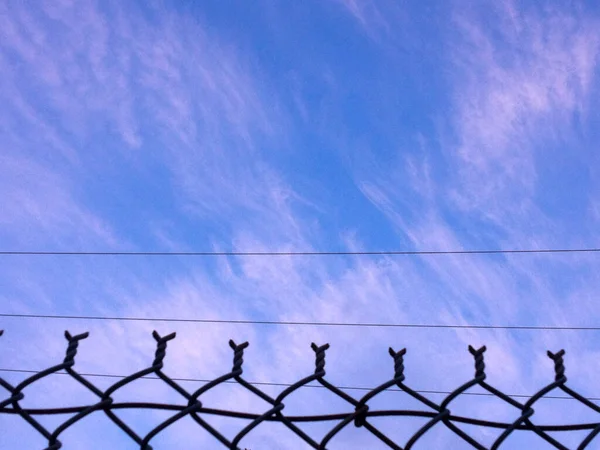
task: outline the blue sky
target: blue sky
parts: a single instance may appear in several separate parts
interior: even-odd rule
[[[430,250],[599,247],[600,183],[597,146],[600,117],[597,111],[600,13],[593,2],[410,2],[345,0],[316,2],[215,2],[9,1],[0,4],[0,246],[2,250],[61,251],[281,251]],[[408,323],[597,326],[598,257],[584,254],[537,255],[157,258],[131,257],[1,257],[0,298],[2,313]],[[394,369],[385,349],[407,347],[407,383],[417,389],[451,389],[472,376],[472,361],[465,347],[486,344],[491,383],[509,392],[530,394],[552,380],[552,367],[544,352],[565,347],[571,385],[597,397],[598,339],[596,333],[250,326],[30,320],[2,319],[2,367],[38,369],[63,359],[63,331],[91,331],[76,365],[85,372],[125,374],[150,364],[153,351],[151,330],[179,332],[167,358],[167,372],[174,376],[208,378],[229,370],[228,338],[251,342],[246,361],[249,380],[291,382],[312,371],[311,342],[331,342],[328,367],[331,380],[344,385],[373,386],[391,377]],[[89,419],[64,435],[86,448],[102,448],[89,437],[99,427],[115,446],[129,445],[106,421]],[[243,444],[250,448],[298,448],[296,439],[275,426],[251,434]],[[183,421],[156,441],[183,449],[213,440]],[[69,394],[62,380],[40,382],[38,404],[79,403],[85,394]],[[0,448],[13,448],[16,439],[31,439],[32,449],[44,446],[23,422],[1,417],[16,433],[0,437]],[[461,402],[455,413],[509,414],[490,399],[479,398]],[[376,440],[350,428],[330,448],[346,448],[349,442],[380,449]],[[425,439],[422,448],[461,448],[462,443],[442,429]],[[214,397],[216,403],[254,408],[253,399],[225,390]],[[288,408],[329,407],[323,392],[310,392]],[[172,398],[151,382],[141,382],[130,394]],[[541,418],[565,420],[551,402],[539,411]],[[546,448],[540,438],[518,437],[519,445]],[[159,419],[150,415],[138,419],[142,428]],[[390,395],[387,406],[407,399]],[[21,376],[1,374],[15,383]]]

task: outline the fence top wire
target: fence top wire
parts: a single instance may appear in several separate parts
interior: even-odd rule
[[[104,414],[143,450],[152,449],[150,442],[161,432],[184,417],[189,417],[204,431],[226,448],[241,449],[242,441],[248,442],[247,436],[254,429],[267,422],[277,422],[288,428],[309,448],[325,450],[345,427],[352,425],[371,434],[389,448],[397,450],[411,449],[426,434],[437,427],[445,427],[471,447],[479,450],[500,448],[513,433],[526,431],[534,433],[557,450],[569,448],[548,433],[572,431],[587,431],[586,436],[576,448],[587,449],[600,431],[600,423],[540,424],[534,422],[534,404],[554,391],[559,391],[596,413],[600,413],[600,407],[568,386],[564,363],[564,350],[546,353],[554,364],[554,380],[526,400],[520,401],[495,388],[486,381],[484,356],[486,346],[477,349],[468,346],[475,363],[475,372],[472,378],[446,395],[441,402],[435,402],[405,384],[404,365],[405,349],[388,349],[393,362],[393,376],[389,381],[369,390],[360,398],[353,397],[343,390],[326,380],[325,358],[329,345],[310,344],[315,356],[315,365],[313,373],[288,386],[274,398],[243,377],[243,357],[247,342],[239,344],[230,339],[229,345],[233,352],[233,363],[231,371],[213,380],[208,381],[193,392],[186,390],[174,379],[165,374],[163,370],[168,342],[175,338],[175,332],[162,337],[155,330],[152,335],[157,346],[151,366],[119,380],[103,391],[73,367],[80,342],[88,337],[88,332],[73,336],[66,330],[67,347],[64,361],[34,374],[14,386],[0,376],[0,386],[9,393],[3,401],[0,394],[0,414],[18,415],[47,440],[46,450],[57,450],[70,444],[61,442],[61,434],[90,414]],[[84,405],[58,408],[26,408],[21,405],[31,384],[59,372],[65,372],[99,399],[94,403]],[[316,383],[346,402],[349,408],[348,413],[303,415],[284,415],[285,398],[310,383]],[[494,421],[452,414],[451,404],[457,397],[477,386],[516,409],[513,422]],[[203,405],[203,395],[220,384],[234,382],[268,404],[266,411],[260,413],[212,408]],[[150,375],[161,380],[181,396],[181,403],[118,402],[113,399],[115,392],[127,385]],[[172,411],[172,415],[143,436],[139,435],[119,416],[118,410],[134,410],[146,409]],[[408,418],[421,418],[427,421],[405,442],[396,442],[375,424],[380,417],[396,418],[399,425]],[[398,409],[371,409],[369,403],[374,397],[393,388],[404,392],[422,405],[420,410]],[[241,428],[230,440],[210,424],[212,415],[241,419]],[[466,424],[502,432],[488,448],[460,426]],[[331,423],[332,427],[324,437],[317,441],[298,426],[308,422]],[[39,422],[38,415],[71,414],[69,418],[52,431]]]

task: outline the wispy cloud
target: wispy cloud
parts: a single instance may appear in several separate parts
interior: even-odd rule
[[[72,194],[72,185],[59,174],[51,169],[26,158],[3,155],[0,159],[0,195],[3,200],[3,207],[0,216],[1,234],[6,242],[11,242],[14,247],[26,248],[33,244],[48,247],[66,245],[80,248],[93,242],[110,248],[116,244],[116,237],[110,226],[88,209],[82,206]]]
[[[556,179],[544,175],[557,153],[576,160],[583,151],[576,132],[576,116],[585,117],[593,101],[598,48],[595,19],[578,10],[517,8],[508,3],[492,15],[480,8],[470,12],[458,7],[453,18],[455,26],[447,34],[450,107],[438,119],[440,134],[438,141],[426,145],[418,138],[413,139],[414,148],[389,142],[401,148],[391,169],[382,162],[376,165],[377,170],[356,169],[358,184],[367,198],[395,225],[398,232],[418,249],[441,249],[569,246],[595,241],[585,224],[576,224],[540,203],[540,192],[545,192]],[[591,261],[586,258],[489,258],[450,256],[442,258],[423,258],[419,276],[439,281],[439,295],[429,286],[422,286],[420,291],[426,299],[437,307],[436,319],[453,322],[554,323],[561,322],[578,323],[582,318],[572,312],[568,292],[573,292],[577,306],[588,310],[593,304],[588,294],[594,292],[598,278],[582,269]],[[538,334],[526,338],[503,332],[490,334],[470,331],[456,334],[462,342],[486,342],[506,368],[503,378],[514,386],[519,386],[531,363],[514,357],[523,350],[563,345],[576,354],[591,344],[583,336]],[[593,203],[590,192],[572,190],[572,194]]]
[[[390,31],[390,25],[386,19],[387,8],[385,8],[385,12],[381,10],[381,5],[376,2],[369,0],[336,0],[360,25],[369,35],[373,36]],[[388,8],[391,5],[387,4]]]
[[[573,145],[574,114],[584,115],[592,104],[590,96],[596,71],[599,37],[596,18],[587,18],[582,11],[567,11],[548,8],[542,11],[518,9],[508,1],[493,20],[484,18],[481,12],[457,13],[458,44],[454,44],[450,55],[457,69],[452,73],[457,87],[454,96],[456,105],[454,125],[458,145],[448,150],[448,156],[456,173],[454,191],[459,207],[467,209],[474,208],[496,221],[508,221],[508,216],[535,214],[532,198],[540,187],[538,173],[544,159],[552,154],[546,147],[554,145]]]

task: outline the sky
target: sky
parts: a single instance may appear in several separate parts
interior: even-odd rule
[[[224,2],[73,0],[31,1],[5,0],[0,9],[0,251],[210,252],[427,251],[500,249],[598,248],[600,217],[599,97],[600,11],[594,2],[463,1],[431,2],[349,0]],[[598,326],[599,260],[595,253],[539,254],[384,256],[230,256],[224,257],[0,256],[0,313],[197,319],[469,325]],[[174,377],[212,378],[230,371],[232,354],[227,341],[250,342],[244,365],[247,380],[290,384],[314,371],[313,343],[329,343],[326,378],[337,385],[373,387],[393,377],[393,363],[386,349],[406,347],[406,384],[417,390],[449,390],[472,378],[475,368],[466,347],[486,345],[487,381],[508,393],[531,395],[553,380],[553,365],[544,352],[565,349],[568,384],[587,396],[600,396],[596,381],[600,363],[598,332],[291,326],[30,319],[0,317],[0,367],[37,371],[62,361],[66,347],[63,331],[91,333],[81,344],[75,367],[82,372],[125,375],[150,365],[155,351],[151,330],[178,335],[168,346],[164,372]],[[107,418],[88,417],[61,436],[65,449],[136,448]],[[63,376],[35,382],[25,393],[24,407],[70,406],[94,401],[94,396]],[[152,440],[154,448],[216,448],[216,441],[185,418]],[[285,414],[349,412],[353,409],[323,390],[307,388],[286,401]],[[463,397],[450,404],[451,412],[494,420],[515,420],[517,412],[493,397]],[[44,448],[44,440],[22,419],[0,416],[0,448]],[[299,449],[303,444],[282,426],[271,424],[258,427],[241,442],[248,449]],[[597,417],[567,400],[546,400],[536,406],[536,423],[598,421]],[[265,405],[235,386],[222,386],[206,395],[206,406],[264,411]],[[115,395],[119,400],[182,401],[158,381],[142,380]],[[350,426],[327,448],[388,448],[367,432]],[[372,419],[402,446],[422,420]],[[440,425],[414,448],[471,448]],[[118,413],[141,433],[170,416],[162,412]],[[372,408],[418,407],[403,394],[389,393],[374,400]],[[550,448],[539,437],[522,434],[510,438],[506,448]],[[243,426],[236,420],[206,418],[230,437]],[[486,446],[500,433],[465,427]],[[303,428],[318,441],[331,426],[307,426]],[[585,435],[563,433],[559,438],[570,448]],[[7,381],[17,384],[26,374],[0,372]],[[54,427],[63,420],[45,416],[40,422]],[[100,386],[109,386],[115,379],[93,379]],[[274,396],[283,388],[265,387]]]

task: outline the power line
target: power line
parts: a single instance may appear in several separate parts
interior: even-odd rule
[[[32,251],[0,251],[0,256],[352,256],[363,255],[370,256],[435,255],[462,255],[485,254],[533,254],[556,253],[600,253],[600,248],[576,248],[574,249],[491,249],[467,250],[414,251],[286,251],[194,251],[185,252],[149,251]]]
[[[109,374],[87,373],[78,372],[79,375],[90,377],[113,378],[123,379],[127,377],[123,375]],[[248,382],[253,385],[281,387],[289,387],[294,385],[289,383],[262,382],[250,381]],[[168,377],[173,381],[186,382],[198,382],[207,383],[213,381],[208,379],[173,377]],[[30,369],[14,369],[0,368],[0,372],[36,374],[40,372]],[[415,392],[423,394],[444,395],[448,395],[452,393],[451,391],[437,390],[415,390]],[[459,395],[483,397],[494,397],[494,394],[483,392],[464,392]],[[351,386],[339,386],[339,388],[344,390],[371,391],[375,388]],[[543,398],[547,399],[576,400],[572,397],[560,396],[545,396]],[[531,396],[523,394],[507,394],[509,397],[529,399]],[[325,386],[309,384],[302,386],[308,388],[325,388]],[[139,379],[161,380],[157,377],[143,376]],[[388,388],[387,391],[394,392],[404,392],[403,390],[394,388]],[[55,372],[50,375],[68,375],[68,372]],[[600,401],[600,397],[585,397],[590,400],[595,401]],[[235,381],[227,380],[223,383],[232,384],[239,384]]]
[[[584,326],[540,326],[518,325],[482,325],[432,324],[388,323],[366,323],[332,322],[290,321],[262,320],[241,320],[215,319],[169,318],[128,317],[106,316],[68,315],[25,314],[0,313],[0,317],[13,318],[36,319],[91,320],[114,321],[129,321],[152,322],[185,323],[230,324],[273,325],[296,326],[318,326],[343,327],[413,328],[450,329],[529,330],[560,331],[600,331],[600,327]]]

